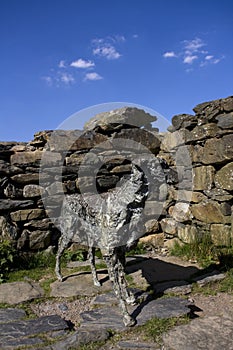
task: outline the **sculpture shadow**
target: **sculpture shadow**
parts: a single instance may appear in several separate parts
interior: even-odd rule
[[[137,257],[133,256],[127,258],[130,259],[126,265],[126,274],[131,275],[135,274],[134,280],[135,278],[137,281],[137,272],[139,280],[142,276],[146,280],[149,285],[145,294],[145,298],[139,303],[132,313],[132,317],[136,319],[146,305],[148,305],[151,301],[164,295],[165,290],[169,288],[178,287],[184,286],[192,283],[192,277],[204,271],[195,266],[183,266],[166,261],[161,260],[157,258],[151,258]],[[194,313],[203,311],[191,303],[186,305],[189,310],[187,315],[191,318],[199,317]],[[142,296],[143,292],[142,290],[141,294],[139,291],[135,293],[136,298],[140,299],[140,293]]]

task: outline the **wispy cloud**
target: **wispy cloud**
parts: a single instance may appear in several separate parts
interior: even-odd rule
[[[120,42],[124,42],[125,40],[126,39],[122,36],[114,36],[116,37],[112,37],[96,39],[92,40],[93,51],[92,49],[92,51],[93,55],[105,58],[109,60],[114,60],[118,59],[122,56],[118,51],[116,47],[116,44]]]
[[[53,82],[53,80],[51,76],[43,76],[42,79],[43,80],[45,81],[47,85],[52,86]]]
[[[102,76],[95,72],[90,72],[92,73],[86,73],[84,80],[86,81],[87,80],[95,81],[100,80],[104,79],[103,78]]]
[[[199,52],[200,48],[203,48],[201,47],[206,46],[205,42],[202,39],[198,38],[194,38],[196,39],[188,40],[184,40],[184,46],[186,55],[187,54],[191,54],[195,52]]]
[[[74,77],[71,74],[67,73],[62,73],[60,76],[60,81],[64,83],[65,85],[69,85],[74,83],[75,81]]]
[[[200,38],[196,37],[196,38],[189,40],[185,40],[180,43],[180,47],[177,52],[173,51],[167,51],[161,55],[165,58],[175,58],[182,62],[183,64],[191,66],[198,67],[196,66],[203,67],[212,64],[218,64],[225,56],[218,57],[208,51],[208,47],[207,43]],[[186,69],[186,73],[194,70],[190,68]]]
[[[64,60],[60,60],[59,64],[58,65],[59,68],[66,68],[66,64]]]
[[[174,51],[168,51],[164,53],[163,56],[163,57],[168,58],[177,57]]]
[[[95,64],[93,61],[89,60],[85,60],[81,58],[78,59],[78,60],[71,62],[70,66],[76,68],[86,69],[87,68],[94,67],[95,65]]]

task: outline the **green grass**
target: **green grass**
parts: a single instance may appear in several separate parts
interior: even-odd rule
[[[196,261],[204,268],[206,268],[213,264],[220,264],[221,266],[225,266],[225,268],[229,268],[233,267],[233,247],[217,247],[213,245],[208,236],[203,239],[203,242],[192,242],[194,243],[180,245],[176,243],[171,251],[171,255],[172,255],[184,258],[187,260],[191,260]]]

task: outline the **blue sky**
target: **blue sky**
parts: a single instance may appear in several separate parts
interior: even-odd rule
[[[229,0],[118,0],[88,0],[0,0],[0,43],[1,47],[0,82],[0,140],[30,141],[36,131],[56,128],[69,116],[82,109],[98,104],[112,102],[137,103],[157,111],[167,119],[178,113],[192,113],[192,109],[197,103],[232,95],[233,77],[233,27],[232,23],[233,13],[233,1]],[[77,127],[82,128],[86,120],[81,115]]]

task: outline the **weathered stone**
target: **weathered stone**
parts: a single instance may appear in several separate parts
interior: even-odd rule
[[[0,324],[3,323],[14,321],[22,319],[26,317],[26,313],[24,310],[15,308],[1,308],[0,311]]]
[[[163,341],[165,348],[176,350],[199,350],[203,349],[210,350],[219,350],[219,348],[227,349],[231,350],[233,347],[233,320],[227,316],[220,315],[222,316],[209,316],[202,318],[197,318],[193,320],[188,324],[179,326],[174,328],[163,335]]]
[[[81,329],[79,327],[78,331],[73,332],[70,334],[63,340],[57,342],[50,347],[51,350],[68,350],[73,348],[74,349],[78,347],[84,346],[85,344],[89,344],[93,342],[102,342],[107,340],[110,336],[110,335],[107,329],[98,329],[98,327],[93,328],[93,327],[88,328],[90,327],[86,327]]]
[[[2,211],[9,210],[13,210],[23,208],[27,208],[32,206],[33,205],[33,201],[29,200],[17,200],[5,199],[1,199],[0,202],[0,210]]]
[[[216,119],[217,119],[218,122],[217,123],[218,126],[223,129],[233,129],[233,112],[230,113],[224,114],[222,114],[218,115]]]
[[[207,124],[201,125],[197,125],[187,136],[187,142],[191,142],[198,141],[208,138],[216,137],[219,134],[220,130],[218,126],[214,123],[209,123]]]
[[[191,208],[191,210],[193,215],[196,219],[206,223],[226,223],[226,217],[223,213],[221,207],[219,203],[211,200],[207,200],[200,203],[196,204],[194,204]]]
[[[145,148],[155,154],[159,153],[160,145],[160,139],[154,134],[144,129],[140,129],[134,128],[136,129],[122,129],[121,132],[114,134],[113,137],[114,145],[116,144],[120,149],[121,150],[132,150],[135,152],[145,152]]]
[[[174,219],[170,218],[164,218],[163,220],[162,218],[160,225],[161,223],[161,227],[163,231],[164,232],[171,235],[176,235],[177,231],[177,223]]]
[[[119,181],[119,177],[115,175],[110,175],[112,176],[102,176],[97,178],[97,183],[99,186],[100,187],[105,189],[115,187],[118,181]]]
[[[177,245],[179,246],[183,246],[184,244],[179,238],[175,237],[174,238],[166,240],[164,243],[164,247],[168,249],[170,251],[172,251]]]
[[[17,238],[18,231],[17,233],[17,228],[7,221],[5,217],[4,216],[0,216],[0,237],[1,235],[4,239],[13,240]]]
[[[158,220],[154,219],[150,219],[152,220],[148,220],[145,224],[146,232],[149,233],[153,233],[158,232],[159,228],[159,224]]]
[[[39,286],[39,284],[32,282],[10,282],[12,283],[8,283],[0,284],[0,303],[4,303],[12,305],[31,300],[42,297],[44,293],[43,289]]]
[[[111,170],[111,173],[130,173],[132,169],[132,168],[131,164],[122,164],[124,165],[120,165],[115,167]]]
[[[121,108],[113,110],[108,112],[104,112],[96,115],[92,118],[84,125],[84,129],[89,129],[87,130],[94,129],[97,125],[114,124],[124,124],[141,127],[147,125],[152,122],[157,120],[158,119],[154,116],[153,116],[141,109],[139,109],[135,107],[126,107],[128,106]]]
[[[198,120],[196,116],[188,114],[181,114],[173,116],[172,120],[172,124],[175,129],[177,130],[182,128],[191,129],[196,125],[197,125]]]
[[[224,273],[220,273],[219,271],[215,270],[210,273],[193,278],[192,281],[197,283],[198,285],[202,287],[210,283],[211,283],[215,282],[220,281],[226,278],[226,274]]]
[[[46,219],[33,220],[25,223],[24,226],[25,227],[30,229],[31,228],[35,229],[46,230],[50,228],[51,228],[52,224],[52,223],[49,218],[44,218]]]
[[[11,179],[12,181],[22,185],[30,184],[39,183],[39,173],[34,173],[32,174],[28,173],[26,174],[18,174],[11,177]]]
[[[212,242],[217,246],[231,246],[233,243],[233,237],[231,234],[231,227],[230,225],[218,224],[212,224],[210,228],[210,234]]]
[[[117,349],[128,350],[139,350],[137,349],[146,350],[159,350],[159,346],[155,346],[157,345],[154,343],[143,341],[137,341],[139,340],[133,341],[125,341],[121,340],[115,345],[117,345]]]
[[[210,166],[205,166],[195,167],[193,170],[193,189],[194,191],[203,190],[210,190],[212,187],[214,181],[215,169],[213,166],[209,165]]]
[[[147,216],[152,216],[157,219],[162,213],[164,208],[164,204],[163,202],[155,201],[151,201],[147,200],[145,204],[144,213]]]
[[[225,189],[228,190],[232,191],[233,189],[233,162],[229,163],[223,167],[216,173],[215,180],[215,184],[217,188]],[[233,139],[232,140],[233,142]]]
[[[18,349],[25,346],[36,346],[37,350],[41,346],[46,345],[40,337],[33,337],[36,335],[40,335],[43,333],[49,333],[52,339],[52,334],[57,332],[67,330],[69,329],[68,323],[59,316],[57,315],[52,315],[50,316],[45,316],[38,318],[35,320],[23,320],[6,323],[1,325],[0,335],[1,339],[2,349]]]
[[[65,193],[66,192],[66,188],[65,185],[58,181],[54,181],[51,185],[46,188],[46,190],[49,196],[57,195],[61,193]]]
[[[221,188],[212,188],[214,189],[204,191],[204,192],[208,197],[221,202],[228,201],[232,199],[233,197],[230,193],[225,190],[224,190]],[[200,200],[196,201],[198,202],[202,201]]]
[[[232,145],[233,141],[233,136],[232,134],[230,135],[225,135],[221,138],[214,138],[207,140],[205,144],[203,149],[203,153],[200,156],[202,160],[202,163],[207,164],[211,164],[220,163],[233,160],[233,149]]]
[[[183,222],[190,221],[192,218],[192,216],[190,208],[189,203],[179,202],[175,204],[175,206],[169,208],[169,213],[175,221],[179,222]]]
[[[88,150],[93,148],[98,145],[107,141],[107,136],[96,132],[93,130],[88,131],[72,130],[56,130],[51,136],[49,142],[50,151],[60,152],[61,151],[66,152],[71,151],[84,150]]]
[[[177,231],[178,238],[184,243],[189,243],[187,244],[194,243],[201,241],[201,233],[200,233],[195,225],[179,225]]]
[[[11,164],[14,165],[31,165],[31,164],[35,165],[39,165],[43,154],[43,151],[37,151],[39,150],[32,152],[29,151],[25,152],[18,152],[14,154],[12,154],[11,159]]]
[[[191,145],[186,145],[182,146],[182,145],[177,148],[175,156],[176,165],[179,166],[185,166],[187,172],[187,168],[190,169],[192,165],[193,151],[193,146]]]
[[[23,196],[26,198],[30,198],[37,197],[43,195],[45,191],[44,188],[38,185],[33,184],[29,184],[29,185],[24,186],[23,192]]]
[[[15,221],[25,221],[29,220],[36,219],[44,218],[45,216],[45,211],[42,209],[27,209],[23,210],[19,210],[10,214],[12,220]]]
[[[164,233],[156,233],[158,234],[153,234],[143,237],[142,236],[139,240],[140,243],[151,246],[156,247],[154,248],[163,247],[164,245],[164,240],[165,238]]]
[[[192,286],[189,282],[182,280],[178,281],[171,281],[159,283],[155,284],[154,287],[155,292],[159,294],[161,293],[165,294],[169,294],[184,295],[190,294],[192,290]]]
[[[207,198],[204,194],[200,192],[196,192],[188,190],[177,190],[174,188],[170,188],[169,190],[169,194],[172,199],[184,202],[190,202],[197,203],[202,201],[206,199]]]
[[[48,248],[51,244],[51,231],[47,231],[35,230],[35,231],[28,233],[29,243],[29,248],[32,250],[36,251]]]
[[[223,108],[223,110],[227,112],[232,111],[233,111],[233,96],[230,96],[221,100],[221,104]]]
[[[9,165],[11,164],[1,159],[0,160],[0,174],[7,175],[11,175],[16,174],[22,172],[22,169],[13,165]]]
[[[186,140],[187,134],[186,130],[182,129],[181,130],[170,133],[171,132],[167,132],[163,138],[161,144],[161,150],[168,152],[169,152],[174,149],[183,144],[185,144]]]
[[[141,311],[138,315],[137,308],[141,306],[135,307],[131,307],[132,315],[137,315],[137,325],[142,325],[152,318],[156,317],[161,319],[166,318],[177,317],[189,314],[189,309],[187,306],[187,301],[182,298],[176,297],[169,298],[152,300],[145,305],[142,309],[139,310]],[[126,330],[121,320],[120,314],[118,308],[115,307],[109,308],[100,308],[85,312],[81,314],[82,321],[81,322],[81,328],[88,325],[92,327],[97,326],[97,324],[99,328],[109,329],[109,325],[111,325],[111,329],[118,331]]]
[[[99,280],[102,284],[101,287],[94,286],[91,274],[89,273],[81,273],[77,274],[76,272],[75,276],[70,276],[66,278],[63,282],[56,281],[51,284],[51,290],[50,297],[69,297],[81,295],[92,296],[101,292],[105,292],[113,289],[110,281],[108,279],[106,280],[107,275],[102,272],[98,272],[98,276]]]

